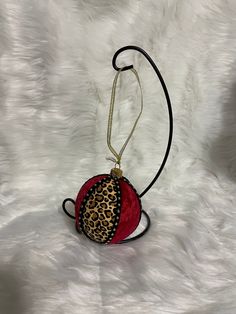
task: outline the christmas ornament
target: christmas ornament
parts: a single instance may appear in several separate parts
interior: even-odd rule
[[[78,232],[86,235],[89,239],[98,243],[105,244],[125,243],[139,238],[146,233],[150,226],[150,219],[147,213],[142,209],[141,198],[153,185],[161,173],[163,169],[169,154],[172,139],[173,129],[173,121],[171,104],[167,89],[163,79],[158,69],[153,61],[147,53],[141,48],[134,46],[127,46],[118,50],[115,54],[112,61],[114,69],[118,71],[114,79],[112,89],[107,132],[107,145],[114,157],[110,158],[115,164],[109,174],[99,174],[89,179],[81,188],[77,196],[76,201],[70,198],[64,200],[62,206],[65,213],[71,218],[75,219],[76,228]],[[165,155],[159,170],[152,181],[142,193],[139,195],[133,186],[123,174],[121,167],[121,158],[134,132],[143,111],[143,98],[140,80],[137,72],[132,65],[121,68],[116,67],[116,59],[119,53],[129,49],[137,50],[142,53],[151,64],[157,75],[164,91],[167,103],[169,115],[169,134],[168,143]],[[112,127],[116,88],[118,79],[120,73],[129,69],[136,77],[140,90],[140,111],[138,116],[128,137],[118,153],[114,148],[111,142]],[[135,236],[128,238],[135,230],[139,224],[142,213],[146,218],[146,226],[142,232]],[[71,215],[66,208],[66,202],[72,202],[75,207],[75,216]]]

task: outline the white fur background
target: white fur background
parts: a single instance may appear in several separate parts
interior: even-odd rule
[[[236,0],[149,0],[143,1],[125,0],[1,0],[0,7],[0,204],[0,314],[125,313],[140,313],[236,314],[236,71]],[[150,214],[152,225],[150,232],[137,242],[121,246],[100,246],[75,233],[73,222],[62,213],[61,204],[65,197],[75,197],[82,183],[93,175],[109,171],[112,164],[104,158],[109,155],[106,145],[106,126],[111,87],[115,72],[110,63],[116,49],[129,44],[140,46],[150,54],[162,72],[172,99],[174,115],[174,136],[171,154],[164,172],[150,192],[143,197],[143,206]],[[136,132],[123,158],[123,172],[141,193],[153,177],[163,157],[167,141],[168,119],[165,100],[155,74],[145,59],[137,52],[128,51],[122,54],[118,61],[120,65],[134,64],[140,75],[144,93],[144,112]],[[122,74],[116,105],[114,129],[114,144],[119,147],[127,135],[138,111],[138,88],[131,72]]]

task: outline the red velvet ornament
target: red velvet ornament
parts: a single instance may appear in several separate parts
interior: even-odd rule
[[[119,243],[130,235],[137,227],[140,221],[141,215],[141,201],[136,191],[130,183],[125,177],[118,177],[114,175],[105,174],[93,177],[84,184],[78,193],[75,204],[76,224],[77,230],[81,230],[87,237],[94,241],[101,243]]]

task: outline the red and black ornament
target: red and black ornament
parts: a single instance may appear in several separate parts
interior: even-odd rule
[[[90,179],[84,184],[79,192],[75,203],[76,225],[77,230],[81,230],[89,239],[101,243],[119,243],[130,235],[138,226],[141,216],[141,201],[135,189],[125,177],[117,177],[111,170],[111,174],[98,175]]]

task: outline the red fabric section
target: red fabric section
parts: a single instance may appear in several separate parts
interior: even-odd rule
[[[75,209],[76,223],[77,227],[79,227],[78,224],[79,216],[79,212],[81,204],[84,198],[87,194],[90,188],[99,181],[104,178],[108,176],[109,175],[103,174],[91,178],[86,182],[84,184],[81,188],[77,196],[75,204]]]
[[[121,193],[121,211],[119,223],[117,229],[113,238],[111,242],[110,241],[111,244],[119,242],[129,236],[137,227],[140,221],[141,209],[140,203],[138,197],[136,193],[130,185],[126,182],[121,179],[119,181]]]

